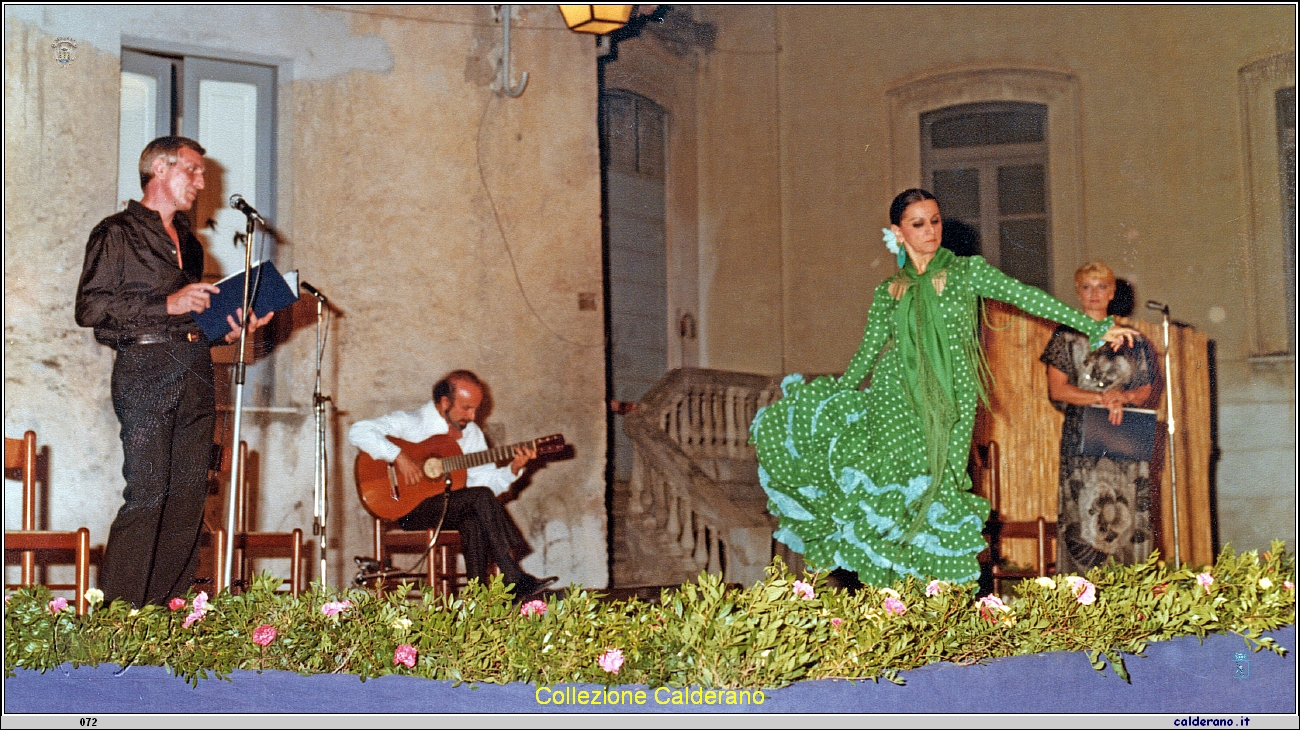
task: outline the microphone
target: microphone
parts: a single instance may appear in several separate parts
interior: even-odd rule
[[[265,219],[250,205],[248,204],[242,196],[238,194],[233,194],[229,200],[230,206],[239,211],[248,217],[260,222],[266,223]]]
[[[1146,301],[1146,308],[1161,311],[1167,315],[1169,312],[1169,308],[1167,304],[1151,300]]]
[[[327,297],[317,289],[305,281],[299,281],[299,287],[307,292],[311,295],[323,301],[329,302]]]

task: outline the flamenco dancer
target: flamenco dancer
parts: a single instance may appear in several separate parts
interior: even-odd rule
[[[977,333],[980,296],[1010,303],[1031,314],[1072,327],[1087,336],[1090,349],[1131,343],[1136,331],[1114,325],[1113,316],[1097,321],[1041,291],[1003,274],[979,256],[959,257],[941,247],[942,219],[936,197],[921,188],[901,192],[890,206],[890,228],[884,230],[886,245],[897,255],[900,271],[876,287],[863,340],[842,378],[820,377],[808,384],[796,373],[782,381],[785,397],[758,413],[750,430],[759,456],[759,479],[780,522],[774,537],[805,557],[811,569],[830,569],[842,585],[889,585],[908,575],[965,584],[979,579],[976,555],[986,547],[980,533],[989,514],[989,502],[971,493],[972,483],[966,469],[977,401],[985,396],[987,370]],[[868,390],[857,389],[870,374]]]

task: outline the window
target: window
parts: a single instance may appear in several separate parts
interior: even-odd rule
[[[1249,237],[1243,252],[1250,314],[1252,362],[1292,362],[1295,351],[1296,301],[1296,82],[1294,53],[1263,58],[1239,70],[1239,86],[1244,136],[1243,152],[1247,186],[1246,215]]]
[[[1048,182],[1047,105],[1034,103],[993,102],[962,104],[925,113],[920,116],[923,178],[939,200],[945,217],[944,246],[961,255],[981,254],[1009,275],[1050,292],[1053,287]]]
[[[1287,300],[1288,310],[1289,352],[1294,354],[1297,319],[1297,308],[1295,295],[1297,282],[1296,275],[1297,260],[1296,251],[1297,225],[1297,144],[1296,123],[1297,109],[1296,86],[1279,89],[1275,94],[1275,101],[1277,124],[1280,207],[1283,215],[1284,257],[1287,292],[1291,292]]]
[[[659,181],[664,181],[664,130],[666,114],[662,107],[647,98],[615,88],[602,96],[605,118],[609,169],[619,173]]]

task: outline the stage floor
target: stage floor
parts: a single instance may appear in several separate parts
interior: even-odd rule
[[[392,675],[362,682],[355,676],[325,675],[303,676],[281,671],[235,671],[230,681],[200,680],[196,689],[159,667],[134,667],[119,675],[117,666],[62,668],[43,674],[23,669],[5,680],[5,713],[369,713],[704,712],[840,713],[1296,713],[1296,632],[1294,624],[1270,635],[1289,652],[1284,658],[1267,651],[1249,653],[1241,636],[1212,635],[1202,645],[1193,636],[1147,646],[1146,657],[1125,657],[1132,684],[1120,680],[1109,668],[1104,673],[1093,670],[1082,653],[1055,653],[1006,658],[975,666],[939,664],[905,672],[906,685],[838,680],[812,680],[776,690],[751,693],[747,705],[725,705],[725,695],[711,705],[691,704],[690,692],[677,696],[683,704],[674,704],[671,689],[621,685],[620,690],[642,691],[644,704],[630,704],[584,705],[556,703],[558,698],[578,697],[564,686],[542,687],[521,683],[507,685],[463,684]],[[1244,653],[1247,664],[1241,665],[1237,654]],[[584,684],[578,690],[600,689]]]

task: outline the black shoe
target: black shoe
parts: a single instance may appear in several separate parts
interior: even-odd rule
[[[538,578],[527,573],[523,573],[518,581],[514,584],[513,593],[516,601],[522,601],[539,593],[547,589],[558,580],[558,576],[550,576],[543,578]]]
[[[836,568],[829,573],[828,577],[831,584],[844,590],[851,594],[855,593],[864,586],[856,572],[847,570],[842,568]]]

